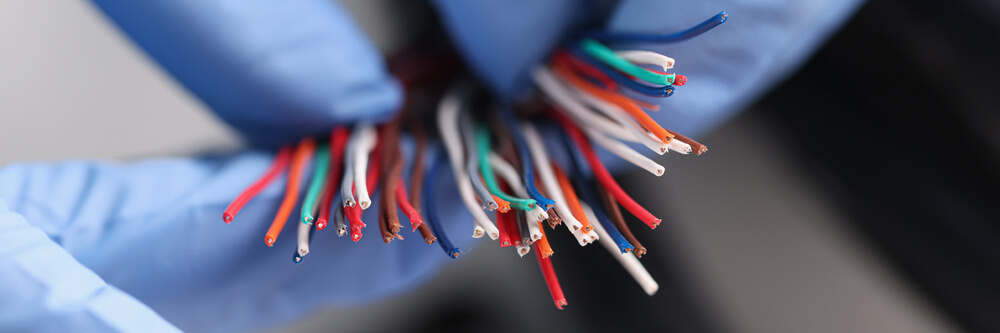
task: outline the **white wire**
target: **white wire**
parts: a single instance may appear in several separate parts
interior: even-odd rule
[[[312,225],[299,222],[297,237],[298,243],[298,253],[300,257],[306,256],[309,252],[309,235]]]
[[[619,262],[630,274],[647,294],[651,296],[658,290],[658,284],[634,255],[630,253],[621,253],[618,247],[599,223],[593,223],[594,231],[599,234],[601,244],[607,249],[612,256],[616,258]],[[593,221],[597,221],[596,216],[590,206],[584,203],[580,203],[586,215]]]
[[[463,203],[473,216],[473,220],[478,224],[474,228],[473,238],[478,238],[487,233],[491,239],[496,240],[499,236],[499,231],[476,201],[472,186],[463,165],[464,158],[462,144],[458,131],[458,117],[461,106],[459,86],[455,86],[443,97],[438,107],[438,127],[453,170],[453,175]]]
[[[536,84],[540,89],[573,118],[583,127],[591,127],[611,136],[622,140],[626,140],[632,142],[638,142],[638,139],[622,125],[599,115],[591,110],[579,101],[577,97],[573,96],[572,91],[556,78],[552,72],[542,66],[535,70],[533,74]]]
[[[567,228],[577,239],[579,244],[582,246],[589,244],[589,240],[581,230],[583,227],[582,223],[572,214],[567,201],[556,178],[540,135],[535,126],[528,123],[521,123],[529,150],[531,154],[540,178],[547,191],[548,196],[555,201],[555,209],[559,214]]]
[[[344,162],[344,172],[341,183],[341,200],[344,207],[352,207],[356,204],[353,193],[354,161],[354,153],[357,149],[355,148],[359,140],[360,133],[357,131],[352,131],[348,141],[347,140]]]
[[[514,167],[501,157],[494,152],[490,152],[488,157],[490,164],[496,172],[501,177],[509,184],[515,195],[526,198],[529,195],[523,185],[519,182],[521,178]],[[548,215],[537,203],[533,208],[526,212],[526,217],[529,217],[528,228],[532,241],[540,239],[542,235],[541,230],[536,223],[547,219]]]
[[[489,152],[488,159],[495,172],[502,177],[510,186],[515,195],[524,198],[530,197],[523,184],[520,183],[521,179],[520,175],[515,168],[495,152]],[[535,207],[528,211],[528,217],[534,217],[535,222],[547,220],[548,214],[536,203]]]
[[[357,196],[357,203],[363,210],[370,207],[371,201],[367,187],[367,176],[369,157],[377,142],[377,135],[374,126],[369,123],[362,123],[357,125],[355,130],[359,133],[359,139],[355,147],[354,156],[354,185]]]
[[[641,154],[619,141],[610,138],[599,132],[586,128],[585,130],[591,139],[609,151],[631,163],[644,169],[657,176],[663,176],[665,168],[661,165]]]
[[[615,51],[616,54],[632,63],[653,65],[661,67],[663,71],[673,68],[675,63],[674,59],[658,53],[644,50],[625,50],[621,51]]]
[[[640,142],[644,145],[658,154],[662,155],[668,151],[668,144],[656,138],[650,133],[643,128],[625,111],[617,105],[605,101],[579,89],[572,88],[575,95],[604,114],[621,124],[624,124],[625,128],[632,134],[633,138],[630,142]]]
[[[522,257],[528,253],[529,253],[531,248],[530,245],[523,245],[523,243],[520,244],[522,245],[515,245],[516,250],[520,257]]]
[[[688,154],[692,152],[692,149],[690,145],[679,140],[673,139],[668,144],[668,148],[673,151],[683,154]]]

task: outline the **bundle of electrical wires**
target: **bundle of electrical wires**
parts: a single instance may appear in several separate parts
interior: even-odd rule
[[[285,195],[265,236],[265,245],[273,246],[301,198],[293,262],[300,263],[308,255],[313,233],[332,225],[335,233],[358,243],[367,227],[365,213],[378,199],[377,228],[383,243],[403,239],[402,216],[427,244],[437,243],[449,257],[458,258],[462,251],[451,243],[433,204],[438,194],[452,189],[433,188],[445,162],[450,166],[462,205],[473,215],[472,237],[496,239],[501,247],[513,247],[521,257],[533,251],[557,308],[567,305],[551,261],[555,252],[548,240],[554,233],[568,233],[581,247],[599,241],[651,296],[659,287],[638,259],[648,252],[626,224],[622,208],[654,230],[662,221],[640,205],[620,187],[597,154],[593,144],[656,176],[664,175],[664,167],[626,143],[638,143],[658,155],[674,152],[701,155],[708,147],[656,123],[646,112],[659,110],[658,105],[632,98],[636,94],[660,98],[669,97],[688,81],[686,76],[670,72],[676,61],[664,55],[644,50],[614,50],[607,46],[624,42],[669,43],[690,39],[726,21],[725,11],[688,30],[669,34],[614,33],[603,31],[586,32],[553,52],[551,59],[531,73],[538,92],[534,105],[545,107],[515,106],[507,102],[482,99],[471,80],[455,78],[438,100],[433,116],[438,136],[429,137],[413,108],[415,87],[432,78],[453,78],[450,72],[426,63],[421,73],[395,73],[410,91],[402,112],[385,124],[360,123],[334,128],[326,139],[307,138],[279,150],[267,171],[224,210],[223,219],[229,224],[244,205],[282,174],[287,174]],[[405,158],[400,144],[405,131],[415,144],[409,161]],[[409,183],[402,174],[409,168]]]

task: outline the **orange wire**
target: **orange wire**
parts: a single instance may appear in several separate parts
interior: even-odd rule
[[[503,199],[491,193],[490,195],[491,195],[498,206],[497,210],[498,210],[502,213],[506,213],[511,210],[510,209],[510,202]],[[482,179],[482,176],[479,177]]]
[[[265,242],[267,246],[273,246],[278,236],[283,228],[293,209],[296,204],[300,190],[300,180],[303,173],[309,163],[316,148],[316,142],[311,138],[305,138],[297,146],[294,153],[294,157],[290,168],[288,180],[284,197],[277,213],[265,236]]]
[[[562,190],[568,205],[571,212],[583,226],[582,228],[583,232],[588,233],[593,230],[593,228],[582,209],[582,207],[576,194],[567,176],[557,164],[552,163],[552,168]]]
[[[598,98],[614,104],[620,107],[634,117],[642,127],[649,131],[660,140],[665,143],[669,142],[674,136],[657,123],[630,99],[617,93],[607,91],[588,82],[580,77],[568,67],[564,64],[556,64],[555,68],[558,73],[569,81],[574,86]]]
[[[554,253],[547,239],[542,223],[539,220],[538,224],[542,234],[542,236],[539,240],[534,243],[537,244],[537,249],[542,255],[542,259],[551,257]]]

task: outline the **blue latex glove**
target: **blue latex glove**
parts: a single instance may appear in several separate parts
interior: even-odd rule
[[[0,171],[0,231],[6,236],[0,250],[0,331],[44,330],[53,331],[166,331],[178,328],[218,331],[244,330],[273,325],[304,316],[323,304],[354,304],[402,291],[428,276],[446,260],[438,247],[411,240],[385,245],[368,237],[358,244],[335,238],[333,232],[318,232],[304,265],[291,265],[289,255],[294,245],[294,229],[284,231],[272,250],[261,241],[284,185],[280,180],[249,204],[231,226],[221,223],[220,213],[234,196],[265,169],[271,157],[257,152],[198,159],[159,159],[124,165],[86,161],[8,166]],[[275,144],[306,134],[321,133],[340,122],[384,116],[399,103],[399,89],[385,73],[375,51],[339,7],[324,0],[285,2],[204,0],[94,1],[158,62],[211,108],[255,143]],[[779,2],[766,5],[698,3],[689,8],[666,8],[664,3],[625,1],[610,23],[613,29],[645,29],[644,22],[666,31],[684,28],[720,10],[728,10],[734,20],[698,40],[677,45],[678,70],[691,76],[691,83],[665,102],[664,118],[676,111],[689,113],[669,125],[684,132],[718,122],[791,69],[850,12],[857,2]],[[478,1],[439,0],[435,3],[474,70],[496,90],[509,97],[527,87],[526,73],[585,12],[573,1]],[[462,249],[468,249],[468,213],[454,205],[439,207],[449,233]],[[677,19],[649,21],[619,19],[654,14]],[[449,177],[439,177],[447,188],[454,188]],[[690,103],[680,98],[690,93]]]
[[[859,0],[813,0],[805,1],[783,0],[758,1],[738,0],[671,1],[655,0],[622,0],[611,13],[596,13],[586,10],[579,0],[534,1],[530,0],[433,0],[448,30],[473,70],[499,95],[511,97],[522,95],[530,88],[530,70],[547,57],[553,46],[579,23],[598,16],[610,16],[606,28],[612,31],[669,33],[686,29],[722,11],[730,13],[728,22],[694,39],[674,44],[612,45],[618,49],[642,49],[660,52],[676,59],[675,72],[689,76],[688,84],[678,88],[671,98],[643,98],[661,105],[663,111],[651,113],[652,117],[664,126],[689,136],[696,137],[742,110],[803,63],[827,37],[846,21],[863,1]]]
[[[367,235],[359,244],[335,236],[333,229],[316,233],[310,254],[300,266],[291,263],[297,217],[293,215],[273,249],[264,245],[263,238],[285,187],[280,179],[247,205],[231,226],[221,222],[221,212],[234,197],[265,170],[273,156],[249,151],[236,155],[190,159],[158,159],[126,164],[87,161],[10,165],[0,169],[0,233],[6,237],[0,244],[0,332],[43,331],[132,331],[141,332],[174,331],[175,327],[205,331],[243,331],[276,325],[305,316],[324,305],[352,305],[408,290],[449,261],[438,246],[427,246],[419,237],[386,245],[379,240],[375,207],[366,210]],[[381,57],[339,6],[326,0],[304,0],[292,2],[203,0],[96,0],[96,4],[142,48],[212,109],[255,143],[274,144],[312,133],[326,133],[335,123],[386,116],[400,103],[400,90],[384,71]],[[468,252],[471,216],[461,219],[460,206],[440,206],[445,228],[460,248]],[[454,187],[446,176],[441,185]],[[451,199],[445,191],[439,203]]]
[[[406,240],[383,244],[377,230],[377,205],[366,210],[367,234],[358,244],[337,236],[333,229],[315,232],[310,253],[300,265],[291,264],[291,255],[296,246],[297,209],[272,249],[264,245],[263,237],[285,190],[283,177],[250,202],[229,226],[221,221],[221,213],[237,193],[267,169],[273,155],[248,152],[236,155],[193,159],[157,159],[129,164],[76,161],[53,164],[16,164],[0,169],[0,232],[4,237],[0,250],[0,331],[166,331],[177,327],[202,331],[243,331],[271,326],[307,315],[322,306],[357,304],[406,291],[436,271],[448,258],[437,245],[427,246],[416,232]],[[444,221],[446,231],[464,252],[471,246],[471,216],[459,205],[439,205],[439,214],[453,218]],[[441,189],[455,188],[449,177],[439,177]],[[446,190],[439,203],[459,200]]]

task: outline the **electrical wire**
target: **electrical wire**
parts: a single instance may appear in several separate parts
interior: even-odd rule
[[[559,110],[568,113],[583,126],[593,128],[618,139],[625,140],[632,142],[636,142],[639,140],[622,125],[604,117],[592,111],[575,97],[570,88],[566,86],[548,69],[544,67],[538,67],[533,72],[533,77],[537,87],[541,89],[552,101],[559,106]]]
[[[277,213],[265,236],[265,244],[272,247],[292,212],[296,203],[299,193],[301,185],[300,183],[302,176],[316,147],[316,142],[310,138],[304,139],[296,146],[289,172],[288,181],[286,188],[285,195],[280,205]]]
[[[619,253],[617,245],[611,238],[607,231],[599,224],[595,224],[595,231],[600,235],[601,243],[612,256],[623,266],[646,293],[650,296],[654,295],[658,289],[658,284],[635,256],[624,253]],[[596,218],[593,209],[589,206],[583,203],[583,210],[592,218]]]
[[[410,182],[410,202],[412,207],[422,216],[422,205],[423,181],[425,177],[424,160],[424,156],[427,151],[427,136],[419,120],[415,118],[407,122],[409,131],[414,136],[415,146],[414,157],[411,163]],[[437,239],[427,223],[422,223],[416,227],[427,245],[432,245]]]
[[[579,45],[585,53],[622,72],[642,80],[656,85],[667,86],[672,85],[675,79],[675,74],[661,74],[652,72],[636,65],[616,55],[615,52],[606,46],[592,39],[585,38],[580,41]]]
[[[573,235],[577,238],[581,246],[597,241],[598,237],[589,219],[584,213],[581,207],[581,204],[569,179],[559,166],[553,162],[551,165],[554,174],[564,195],[567,199],[570,209],[573,214],[583,226],[580,230],[573,231]]]
[[[501,121],[507,129],[515,145],[515,149],[519,157],[521,166],[523,180],[528,196],[535,200],[543,211],[547,211],[554,205],[554,201],[547,198],[540,193],[536,187],[532,159],[519,124],[510,106],[505,104],[498,106]]]
[[[397,179],[396,193],[398,208],[403,211],[410,221],[413,231],[416,232],[419,226],[423,223],[423,219],[411,203],[406,192],[405,184],[401,178]]]
[[[396,187],[400,184],[401,174],[403,170],[404,164],[402,160],[402,153],[399,147],[399,135],[402,117],[397,115],[392,121],[385,125],[382,131],[382,136],[380,140],[383,146],[382,153],[382,158],[388,166],[383,169],[384,188],[381,194],[382,203],[381,210],[382,214],[385,218],[387,225],[387,229],[393,236],[402,239],[398,232],[402,229],[399,219],[397,210],[398,202]]]
[[[612,42],[642,42],[665,43],[670,43],[683,41],[697,36],[710,30],[727,21],[728,17],[727,12],[720,12],[711,18],[702,22],[695,26],[685,30],[677,32],[665,34],[645,33],[616,32],[606,31],[591,31],[585,35],[591,38]]]
[[[378,141],[376,132],[374,126],[369,123],[361,123],[357,125],[356,131],[360,133],[358,142],[356,144],[354,154],[354,175],[355,191],[357,203],[363,210],[370,207],[371,201],[367,184],[369,162],[369,156],[373,150]]]
[[[347,140],[350,133],[346,127],[337,125],[331,133],[330,138],[330,165],[326,183],[324,189],[320,202],[320,213],[316,221],[316,230],[325,230],[331,217],[331,209],[334,202],[341,202],[334,200],[336,189],[339,188],[343,166],[343,156]]]
[[[339,204],[335,204],[333,208],[332,216],[336,230],[337,236],[341,237],[347,234],[347,222],[345,216],[345,210],[343,205]],[[337,194],[333,201],[335,203],[340,202],[339,194]]]
[[[325,184],[330,161],[329,148],[328,143],[320,143],[315,151],[314,160],[313,174],[302,203],[301,210],[301,223],[310,225],[312,224],[319,209],[318,200]]]
[[[284,146],[279,150],[271,164],[265,173],[252,184],[246,188],[228,205],[223,214],[223,221],[228,224],[233,221],[237,213],[244,207],[246,203],[257,195],[271,183],[277,176],[285,171],[292,157],[292,146]]]
[[[595,97],[618,106],[630,115],[644,128],[653,134],[659,140],[666,144],[674,135],[668,132],[641,109],[627,98],[619,94],[603,90],[581,78],[564,67],[557,67],[556,69],[564,79],[581,92],[587,93]]]
[[[314,229],[312,224],[299,223],[297,233],[297,251],[299,259],[297,262],[300,262],[302,257],[306,256],[309,252],[309,249],[312,231]]]
[[[599,82],[604,86],[606,90],[614,91],[618,89],[619,85],[618,83],[602,71],[587,63],[573,57],[564,49],[559,48],[553,53],[552,60],[552,64],[566,63],[575,71],[591,79]]]
[[[298,246],[293,253],[293,263],[297,264],[301,263],[304,257],[309,251],[309,246],[312,240],[314,232],[316,229],[311,225],[299,223],[298,226]],[[303,235],[303,229],[306,232]]]
[[[519,229],[520,241],[520,245],[515,244],[522,256],[528,253],[520,250],[524,249],[530,249],[530,245],[535,241],[534,235],[532,235],[531,225],[527,220],[526,215],[522,212],[515,212],[515,218],[518,231]]]
[[[503,218],[502,216],[507,214],[500,212],[495,212],[496,219],[496,223],[499,231],[499,235],[498,240],[501,247],[508,247],[512,245],[509,232],[501,219]]]
[[[547,154],[539,132],[535,126],[528,123],[522,123],[523,130],[528,147],[531,153],[534,157],[533,161],[539,173],[540,179],[549,193],[555,201],[555,211],[559,214],[567,228],[571,233],[581,229],[585,229],[583,224],[577,218],[572,211],[552,169],[548,154]],[[586,245],[586,238],[583,238],[581,245]],[[589,231],[587,228],[584,232]]]
[[[651,173],[656,176],[662,176],[666,169],[661,165],[634,150],[630,147],[618,141],[611,139],[599,132],[587,129],[585,129],[589,138],[610,152],[635,165]]]
[[[517,183],[520,179],[516,168],[501,157],[495,152],[490,152],[488,158],[490,165],[504,180],[510,187],[516,195],[523,196],[529,195],[523,184]],[[528,216],[533,218],[532,222],[543,221],[548,218],[548,214],[538,205],[535,205],[534,207],[527,211]],[[533,233],[533,236],[536,235],[540,237],[539,235]]]
[[[579,47],[573,47],[569,49],[570,57],[570,62],[582,67],[590,67],[602,73],[614,82],[618,86],[624,87],[643,95],[660,98],[672,96],[675,90],[673,85],[663,86],[652,86],[643,84],[626,75],[619,72],[601,62],[601,61],[590,56]]]
[[[587,166],[587,163],[579,160],[580,156],[572,153],[567,160],[570,168],[577,176],[573,180],[584,200],[590,204],[595,214],[597,223],[604,227],[621,252],[626,253],[631,251],[633,247],[621,234],[617,229],[604,211],[597,197],[596,193],[601,190],[593,180],[593,170]],[[568,138],[564,137],[562,141],[568,151],[574,151],[573,147],[573,141]]]
[[[350,134],[349,138],[346,144],[345,158],[343,163],[344,167],[343,177],[341,182],[340,195],[343,206],[348,207],[352,207],[356,205],[356,201],[354,195],[354,167],[358,148],[358,144],[363,134],[355,128]]]
[[[482,204],[482,209],[495,210],[501,206],[494,199],[492,194],[488,191],[479,174],[479,163],[477,147],[475,140],[472,117],[469,112],[463,112],[459,118],[459,126],[465,148],[468,156],[465,160],[465,168],[469,179],[474,189]]]
[[[536,249],[536,258],[539,264],[543,276],[554,302],[556,307],[561,310],[568,304],[560,285],[553,266],[550,259],[543,256],[544,255],[540,251]]]
[[[706,146],[683,135],[675,132],[670,131],[672,135],[674,135],[678,140],[683,142],[689,145],[688,149],[692,150],[696,155],[700,155],[708,151]]]
[[[580,130],[566,117],[558,113],[549,112],[562,126],[572,140],[583,154],[592,169],[593,174],[602,185],[612,193],[617,201],[630,212],[652,228],[655,229],[661,221],[633,200],[618,184],[613,178],[599,159],[588,141]]]
[[[638,64],[642,64],[658,66],[664,71],[672,69],[675,64],[675,60],[660,53],[644,50],[624,50],[622,51],[615,51],[615,54],[628,61]]]
[[[426,196],[424,212],[431,229],[436,237],[440,240],[438,243],[448,256],[454,259],[458,257],[461,253],[460,249],[453,245],[445,233],[443,228],[440,224],[440,220],[437,215],[437,212],[433,194],[434,195],[436,176],[440,171],[443,158],[434,158],[429,172],[426,176],[424,191],[424,198]]]
[[[548,241],[541,222],[536,222],[537,226],[541,233],[541,237],[535,242],[536,247],[536,251],[542,254],[542,258],[547,258],[551,257],[554,253]]]
[[[499,236],[499,231],[476,202],[471,182],[462,165],[464,159],[461,140],[458,131],[458,115],[462,107],[462,97],[465,93],[461,81],[454,84],[441,100],[438,107],[438,127],[453,171],[453,175],[461,198],[468,211],[471,213],[476,224],[473,235],[475,239],[483,236],[484,231],[491,239],[496,240]]]
[[[628,141],[633,142],[639,142],[651,150],[661,155],[666,153],[669,149],[669,141],[665,142],[651,133],[641,126],[623,109],[617,105],[596,97],[571,84],[567,91],[573,96],[600,111],[601,114],[608,117],[625,128],[631,135]],[[583,80],[565,68],[557,68],[559,72],[558,76],[563,78],[568,81],[575,80]]]
[[[519,198],[502,191],[496,179],[493,168],[487,158],[487,154],[490,150],[490,139],[488,130],[480,123],[474,124],[474,131],[477,148],[480,170],[483,179],[490,192],[495,195],[508,202],[511,207],[518,210],[528,211],[536,207],[535,199]]]
[[[604,189],[598,188],[597,193],[608,215],[609,219],[624,237],[633,247],[632,253],[638,258],[640,258],[646,253],[646,249],[637,239],[633,234],[627,224],[626,224],[620,208],[614,198]]]

